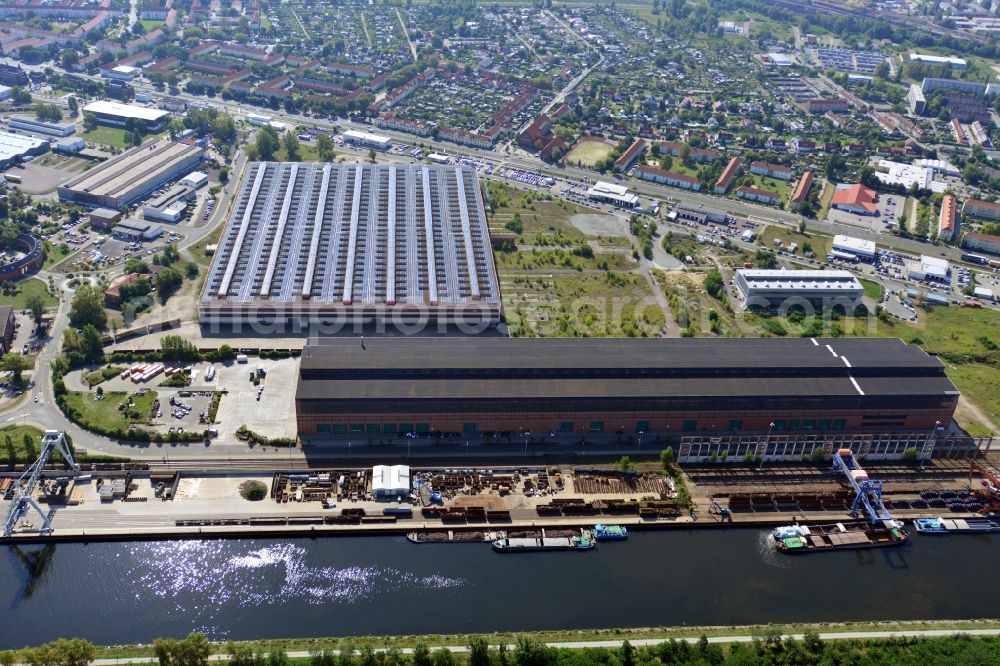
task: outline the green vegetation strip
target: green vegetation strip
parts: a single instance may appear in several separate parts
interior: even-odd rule
[[[732,626],[627,628],[525,632],[496,632],[483,637],[493,646],[501,644],[509,645],[525,640],[540,644],[576,642],[693,639],[700,637],[757,636],[762,643],[777,636],[804,634],[808,632],[839,633],[938,631],[960,632],[965,631],[1000,630],[1000,620],[984,620],[909,622],[865,622]],[[431,634],[423,636],[381,636],[280,639],[237,644],[264,652],[279,651],[320,653],[325,650],[356,649],[370,646],[382,649],[414,648],[420,645],[439,646],[468,646],[480,636],[467,634]],[[154,645],[95,646],[91,659],[156,659]],[[890,663],[970,663],[959,661],[894,661],[864,662],[849,659],[822,663]],[[211,654],[231,654],[233,643],[211,643],[206,646]],[[963,639],[961,643],[983,642],[991,645],[994,652],[1000,648],[998,639]],[[932,638],[919,641],[924,644],[943,646],[954,638]],[[757,664],[782,663],[820,663],[816,661],[750,661],[738,663]],[[914,641],[905,640],[896,646],[905,652]],[[621,663],[600,659],[590,663]],[[870,641],[870,643],[888,643],[888,641]],[[986,660],[973,663],[997,663]],[[640,663],[669,663],[653,661]]]

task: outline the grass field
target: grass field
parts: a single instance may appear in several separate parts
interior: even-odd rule
[[[154,391],[140,396],[132,396],[133,406],[127,415],[126,410],[119,411],[118,407],[129,394],[122,392],[106,392],[104,400],[97,400],[95,394],[79,392],[70,392],[65,395],[68,408],[75,410],[77,418],[84,427],[105,432],[125,429],[131,424],[145,423],[156,394]]]
[[[787,202],[791,195],[796,181],[786,181],[775,178],[767,177],[757,174],[748,174],[753,179],[753,186],[761,189],[776,192],[780,195],[782,202]]]
[[[0,428],[0,461],[6,464],[13,464],[21,462],[28,462],[34,460],[37,456],[40,446],[42,431],[34,426],[24,425],[13,425]],[[30,449],[24,440],[25,434],[31,438]],[[61,455],[54,451],[53,459],[61,460]]]
[[[948,364],[946,370],[948,375],[963,394],[967,397],[995,424],[1000,425],[1000,369],[987,365],[971,363],[967,364]],[[969,433],[975,436],[980,435],[995,434],[984,424],[972,419],[972,423],[962,423]]]
[[[100,126],[92,130],[81,134],[81,138],[88,142],[100,144],[107,146],[123,149],[127,147],[125,140],[125,130],[120,128],[116,128]]]
[[[642,277],[628,273],[608,272],[573,275],[529,276],[511,276],[502,278],[501,291],[512,335],[526,337],[542,336],[565,337],[638,337],[654,335],[664,325],[665,317],[647,283]]]
[[[44,271],[63,260],[74,252],[73,248],[59,244],[53,244],[46,239],[43,243],[46,250],[46,257],[42,267]]]
[[[29,278],[14,285],[16,292],[9,295],[5,293],[0,294],[0,305],[12,305],[17,311],[26,307],[27,299],[32,295],[40,295],[46,307],[50,307],[54,306],[58,303],[57,299],[48,292],[46,284],[39,279],[33,278]]]
[[[159,28],[163,27],[164,21],[160,20],[148,19],[142,19],[141,22],[147,34]]]
[[[764,245],[771,249],[775,248],[774,239],[781,239],[783,246],[787,248],[790,243],[794,242],[798,244],[797,254],[802,256],[805,243],[809,243],[815,256],[822,260],[830,251],[832,244],[832,238],[809,233],[807,228],[806,234],[801,234],[791,229],[777,226],[767,226],[759,238],[759,245]]]
[[[578,165],[588,167],[592,167],[611,153],[613,146],[601,140],[591,140],[585,141],[577,142],[565,158],[567,164]]]
[[[864,289],[865,295],[877,303],[881,301],[882,296],[884,292],[882,285],[874,281],[861,279],[860,281]]]

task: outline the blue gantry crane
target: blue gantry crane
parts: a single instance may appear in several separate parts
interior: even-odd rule
[[[868,478],[867,472],[860,466],[850,449],[840,449],[833,453],[831,473],[844,473],[855,493],[851,508],[851,517],[858,517],[862,508],[869,522],[874,525],[880,525],[889,529],[899,526],[885,507],[882,496],[882,482]]]
[[[80,474],[80,469],[73,459],[72,452],[63,432],[48,429],[44,434],[41,441],[41,449],[38,457],[14,484],[14,495],[3,526],[3,536],[8,537],[19,531],[36,531],[40,533],[47,533],[52,531],[49,514],[45,512],[33,496],[36,487],[42,476],[45,467],[54,449],[58,450],[74,474]],[[42,521],[38,529],[20,529],[17,522],[30,509],[34,509]]]

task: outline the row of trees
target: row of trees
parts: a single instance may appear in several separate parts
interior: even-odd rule
[[[433,651],[425,644],[419,643],[407,654],[394,647],[376,651],[369,643],[358,649],[347,641],[339,642],[337,651],[313,652],[308,660],[309,666],[450,666],[458,664],[473,666],[772,666],[834,666],[860,664],[868,666],[925,666],[929,664],[955,664],[984,665],[1000,663],[1000,638],[961,635],[929,638],[895,638],[865,641],[855,640],[826,642],[814,631],[805,632],[802,639],[784,638],[780,631],[768,629],[755,636],[752,642],[725,645],[711,642],[703,634],[697,642],[670,640],[647,647],[635,647],[626,639],[619,648],[554,648],[528,638],[519,638],[512,648],[502,644],[494,648],[481,636],[471,637],[463,653],[457,654],[443,647]],[[0,665],[7,666],[20,662],[36,666],[85,666],[95,657],[94,645],[79,639],[61,639],[38,647],[0,653]],[[183,639],[160,638],[153,642],[153,651],[160,666],[207,666],[214,647],[202,633],[193,633]],[[234,666],[289,666],[289,656],[281,648],[266,650],[259,644],[229,642],[225,647],[228,663]]]

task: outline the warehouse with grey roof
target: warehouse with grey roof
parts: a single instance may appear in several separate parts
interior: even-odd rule
[[[130,150],[91,169],[60,186],[58,190],[59,199],[96,207],[119,209],[148,194],[165,184],[182,177],[197,167],[205,151],[197,146],[166,140],[153,140]]]
[[[331,326],[373,324],[410,330],[422,324],[467,325],[481,329],[498,324],[502,315],[499,288],[487,226],[485,207],[476,172],[468,167],[399,165],[321,164],[258,162],[248,165],[198,304],[201,323],[231,325],[283,323]]]

